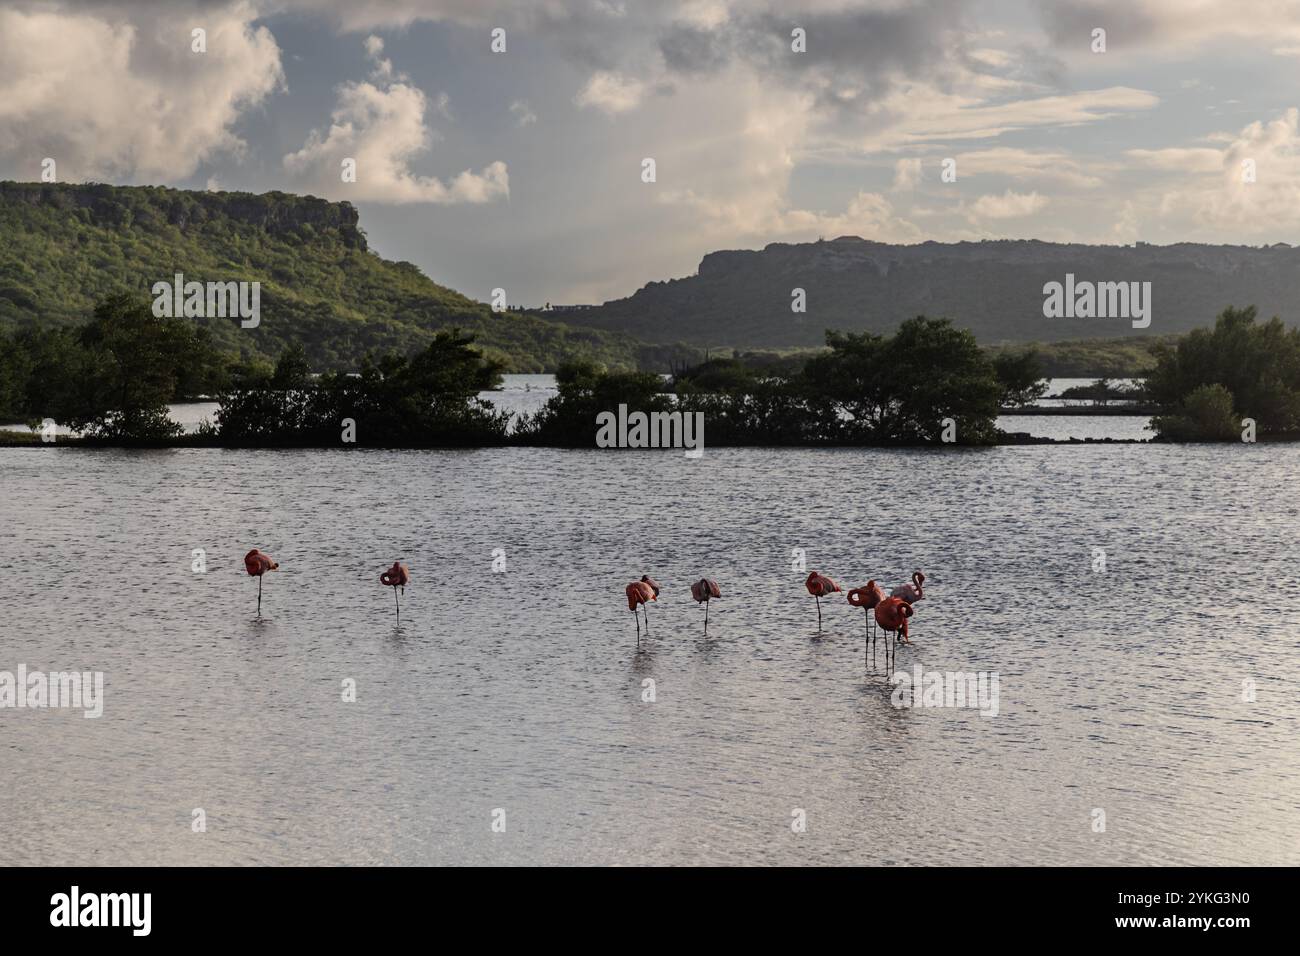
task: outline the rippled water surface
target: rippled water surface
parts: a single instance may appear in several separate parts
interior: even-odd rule
[[[0,810],[6,863],[897,863],[1300,863],[1300,595],[1295,568],[1300,447],[1073,446],[916,451],[711,449],[695,462],[677,453],[513,449],[445,452],[0,449],[0,668],[103,670],[106,702],[99,720],[65,710],[0,709],[5,791]],[[900,582],[915,565],[927,571],[927,591],[898,667],[998,672],[999,711],[894,708],[885,674],[864,665],[863,616],[840,599],[823,601],[823,629],[790,554],[847,585]],[[665,585],[639,652],[622,586],[647,571]],[[283,564],[266,580],[262,620],[240,557],[257,545]],[[399,626],[379,571],[399,557],[412,568]],[[721,582],[706,639],[688,584],[704,574]],[[193,548],[206,549],[207,573],[191,572]],[[206,811],[207,833],[191,832],[193,809]],[[504,549],[506,573],[492,574],[493,549]],[[791,832],[795,808],[806,811],[807,832]],[[346,679],[356,680],[356,703],[341,700]],[[506,832],[492,832],[495,809],[505,810]]]

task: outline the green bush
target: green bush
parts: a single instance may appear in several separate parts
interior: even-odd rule
[[[1187,334],[1175,346],[1163,345],[1157,349],[1157,365],[1147,381],[1147,391],[1160,410],[1152,425],[1162,437],[1176,439],[1190,427],[1201,437],[1230,437],[1238,432],[1240,417],[1254,418],[1259,435],[1300,431],[1300,331],[1286,328],[1277,316],[1264,323],[1256,322],[1256,309],[1252,306],[1242,309],[1227,307],[1217,318],[1213,330],[1199,329]],[[1224,394],[1227,402],[1226,413],[1236,419],[1231,430],[1225,427]],[[1223,392],[1215,391],[1208,386],[1219,386]]]
[[[358,447],[425,447],[496,444],[504,441],[510,416],[478,398],[478,393],[499,385],[501,364],[485,357],[473,347],[473,336],[454,330],[438,333],[428,346],[409,358],[392,353],[365,357],[359,375],[330,372],[312,380],[302,348],[286,349],[272,373],[254,368],[243,371],[237,384],[220,394],[216,435],[225,445],[282,445],[341,446],[344,420],[353,421]]]
[[[1232,393],[1221,384],[1199,386],[1186,396],[1182,403],[1180,413],[1153,418],[1153,426],[1161,437],[1174,441],[1224,441],[1238,439],[1240,432],[1240,417],[1235,413]]]

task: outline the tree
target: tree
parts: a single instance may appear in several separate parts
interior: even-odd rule
[[[1148,393],[1160,410],[1157,423],[1163,418],[1166,423],[1186,417],[1187,401],[1201,386],[1221,385],[1229,395],[1237,413],[1255,419],[1260,434],[1300,430],[1300,332],[1286,328],[1278,317],[1258,324],[1255,306],[1240,309],[1229,306],[1217,318],[1213,330],[1195,329],[1173,346],[1164,344],[1157,348],[1157,365],[1147,382]],[[1210,393],[1202,393],[1201,401]]]
[[[643,372],[607,371],[604,366],[590,359],[575,359],[561,364],[556,375],[558,391],[537,413],[521,420],[515,433],[520,439],[541,444],[575,447],[589,447],[595,444],[597,431],[596,416],[605,411],[616,413],[620,404],[626,405],[629,411],[653,412],[670,410],[673,401],[663,392],[663,381],[658,375]]]
[[[890,341],[886,360],[895,397],[886,420],[888,437],[900,441],[937,441],[943,432],[943,419],[952,418],[956,423],[958,440],[965,445],[991,441],[997,434],[996,423],[1001,389],[993,366],[969,330],[954,328],[947,319],[934,320],[919,316],[903,323]]]
[[[312,378],[303,349],[291,346],[282,353],[273,372],[253,370],[221,395],[217,420],[221,439],[232,444],[338,445],[344,419],[353,420],[360,443],[369,446],[425,447],[490,444],[504,440],[510,414],[496,411],[477,395],[500,384],[501,362],[483,355],[473,347],[474,337],[455,329],[437,333],[425,348],[409,357],[391,353],[365,356],[359,374],[331,372]]]
[[[673,387],[676,394],[699,393],[744,393],[754,389],[760,376],[755,369],[734,354],[731,358],[710,359],[702,363],[686,368],[673,376]]]
[[[1220,441],[1237,439],[1239,432],[1239,417],[1235,411],[1232,393],[1222,385],[1200,385],[1185,397],[1178,414],[1159,416],[1153,419],[1152,425],[1160,436],[1175,441]]]
[[[55,397],[56,419],[94,437],[116,439],[158,439],[178,436],[182,429],[167,417],[167,404],[180,394],[200,392],[219,380],[221,365],[205,331],[186,319],[154,317],[151,308],[127,293],[108,297],[96,307],[92,321],[78,335],[85,354],[72,357],[66,370],[78,374],[82,387],[68,389],[62,401]]]
[[[808,400],[810,417],[816,420],[820,432],[830,438],[849,441],[868,441],[880,438],[883,417],[887,414],[892,398],[887,353],[888,347],[883,336],[869,332],[857,333],[828,330],[825,337],[830,352],[813,356],[806,362],[796,386]]]
[[[16,421],[25,419],[27,413],[26,392],[31,373],[29,353],[17,337],[0,333],[0,421]]]
[[[222,360],[212,348],[207,333],[185,319],[156,319],[148,306],[130,295],[118,294],[105,299],[96,307],[92,320],[81,329],[25,330],[6,342],[0,364],[0,406],[20,413],[33,426],[46,416],[92,437],[129,440],[169,438],[181,432],[167,417],[168,402],[216,389],[225,373]]]
[[[1002,390],[1000,405],[1004,407],[1021,407],[1033,404],[1046,393],[1048,385],[1044,377],[1043,365],[1039,353],[1033,348],[1019,351],[1002,350],[996,353],[993,359],[994,371]]]
[[[856,442],[905,443],[940,441],[946,418],[955,421],[960,443],[983,443],[996,437],[996,418],[1003,390],[992,363],[979,348],[972,333],[953,327],[948,320],[920,316],[903,322],[894,336],[887,338],[871,333],[826,333],[830,352],[810,358],[799,381],[824,439]]]

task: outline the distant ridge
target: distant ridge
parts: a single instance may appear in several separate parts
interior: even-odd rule
[[[1280,315],[1291,325],[1300,317],[1300,250],[1284,244],[1264,248],[1197,244],[1106,246],[1019,240],[898,245],[847,237],[801,244],[772,243],[760,251],[718,251],[704,256],[695,276],[648,284],[631,296],[565,315],[566,321],[633,333],[653,341],[681,341],[694,346],[787,347],[821,345],[825,328],[884,331],[917,314],[948,318],[973,331],[982,343],[1048,341],[1179,332],[1210,324],[1223,306],[1256,304],[1262,316]],[[1083,281],[1152,281],[1153,316],[1150,328],[1139,332],[1123,319],[1048,319],[1043,316],[1044,283],[1063,280],[1068,271]],[[791,313],[792,292],[796,287],[806,290],[807,314]]]

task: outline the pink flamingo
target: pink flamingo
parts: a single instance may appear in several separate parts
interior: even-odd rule
[[[864,658],[866,653],[865,646],[865,635],[869,627],[874,625],[870,611],[886,598],[882,588],[873,580],[869,580],[867,584],[859,588],[851,589],[846,596],[848,601],[852,606],[864,608]]]
[[[693,599],[700,603],[704,603],[706,608],[706,615],[703,633],[707,634],[709,603],[712,598],[720,598],[720,590],[717,582],[711,579],[703,578],[691,586],[691,592]]]
[[[901,599],[910,605],[920,600],[924,597],[922,585],[925,579],[924,574],[918,569],[913,572],[910,583],[901,584],[892,591],[890,596]]]
[[[629,583],[625,589],[629,609],[635,614],[639,605],[646,617],[646,633],[649,633],[646,605],[648,601],[656,601],[661,589],[657,583],[647,575],[643,575],[639,581]],[[640,628],[640,618],[637,616],[637,642],[639,648]]]
[[[819,626],[820,631],[822,620],[820,608],[820,597],[842,591],[841,587],[830,578],[812,570],[805,582],[806,589],[817,599],[817,606]]]
[[[410,581],[409,569],[399,562],[394,562],[393,566],[380,575],[381,584],[392,587],[397,609],[397,617],[400,622],[400,603],[398,599],[398,588],[400,587],[403,594],[405,585]]]
[[[262,593],[262,576],[269,571],[275,571],[279,570],[279,564],[264,553],[255,548],[245,555],[244,560],[246,571],[248,575],[257,577],[259,582],[257,614],[260,618],[260,609]]]
[[[890,597],[900,599],[910,606],[924,597],[922,586],[926,576],[918,569],[913,572],[910,583],[901,584],[892,591]],[[906,637],[906,630],[903,635]]]
[[[901,598],[891,596],[878,603],[875,608],[875,615],[877,623],[886,631],[896,633],[896,642],[911,644],[908,635],[908,619],[912,617],[914,613],[913,606]]]

